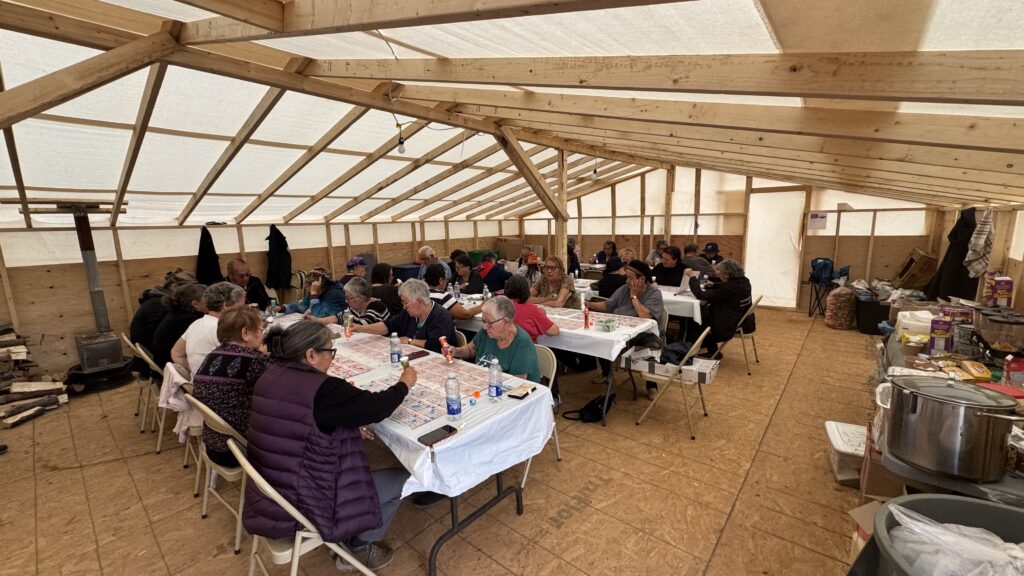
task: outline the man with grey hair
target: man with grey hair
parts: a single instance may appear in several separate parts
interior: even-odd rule
[[[716,355],[720,344],[732,338],[740,320],[752,304],[752,288],[742,266],[734,259],[725,259],[718,264],[718,272],[722,282],[702,287],[699,278],[699,273],[689,267],[683,272],[688,276],[690,289],[695,297],[710,304],[710,312],[704,325],[712,328],[704,343],[709,355]]]
[[[252,275],[249,266],[245,260],[241,259],[232,259],[226,264],[227,281],[241,287],[246,290],[246,303],[251,304],[256,304],[259,310],[265,310],[270,304],[270,298],[262,281],[257,277]]]
[[[344,286],[345,300],[352,317],[353,324],[366,325],[385,321],[391,316],[386,304],[382,301],[372,297],[372,288],[368,281],[360,277],[352,277]],[[344,324],[344,312],[340,312],[334,315],[321,318],[316,318],[307,313],[306,318],[323,324]]]
[[[207,312],[204,316],[192,323],[171,350],[171,360],[189,370],[192,376],[197,372],[208,354],[220,344],[216,334],[220,315],[226,310],[244,305],[246,293],[244,289],[230,282],[219,282],[208,287],[203,296],[203,302]]]
[[[515,306],[507,296],[498,296],[484,302],[482,312],[484,329],[477,333],[473,341],[462,347],[455,348],[453,352],[455,356],[475,362],[488,368],[493,359],[497,359],[503,372],[538,383],[541,377],[536,350],[528,333],[514,322]]]
[[[450,313],[442,306],[434,302],[430,297],[428,285],[421,280],[413,279],[405,282],[400,286],[398,292],[404,308],[398,315],[391,316],[385,321],[372,324],[353,326],[353,331],[385,336],[396,332],[402,342],[436,352],[441,352],[440,337],[444,336],[450,344],[455,344],[455,327]]]
[[[417,278],[423,280],[427,267],[432,264],[438,263],[444,267],[447,280],[451,281],[452,275],[450,267],[438,258],[433,248],[427,245],[424,245],[419,249],[418,256],[421,266],[419,270]]]

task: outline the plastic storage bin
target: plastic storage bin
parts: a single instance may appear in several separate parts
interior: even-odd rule
[[[890,305],[886,303],[856,299],[856,323],[858,331],[863,334],[876,335],[882,334],[878,324],[888,320]]]

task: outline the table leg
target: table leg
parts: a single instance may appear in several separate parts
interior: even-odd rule
[[[449,498],[452,527],[447,531],[438,537],[431,549],[428,562],[429,576],[437,576],[437,557],[442,546],[486,513],[505,498],[511,495],[515,495],[517,515],[522,515],[524,511],[521,486],[504,487],[501,471],[495,475],[496,479],[496,495],[461,521],[459,520],[457,498]]]
[[[608,383],[603,406],[601,424],[606,427],[606,417],[609,399],[611,395],[613,387],[614,377],[615,361],[612,361],[608,376]]]

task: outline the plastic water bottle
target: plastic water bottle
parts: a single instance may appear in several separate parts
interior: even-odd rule
[[[453,288],[453,295],[456,300],[460,299],[461,296],[458,282],[457,280],[452,284]]]
[[[493,358],[489,366],[488,391],[488,395],[491,402],[498,402],[502,400],[503,391],[502,382],[502,369],[497,359]]]
[[[445,387],[447,415],[448,420],[452,422],[456,422],[461,420],[461,415],[462,411],[460,386],[455,374],[452,372],[448,372]]]
[[[396,332],[392,332],[390,338],[390,360],[393,367],[399,366],[402,355],[402,348],[400,340]]]
[[[482,295],[484,300],[486,300],[491,298],[491,294],[488,287],[485,285],[483,288]]]

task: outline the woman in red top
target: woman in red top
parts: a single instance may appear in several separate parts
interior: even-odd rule
[[[529,302],[530,296],[530,287],[525,277],[513,274],[506,283],[505,290],[505,295],[512,300],[515,310],[514,322],[525,330],[535,344],[539,335],[544,334],[555,337],[559,332],[559,327],[548,318],[545,312],[536,305]]]

